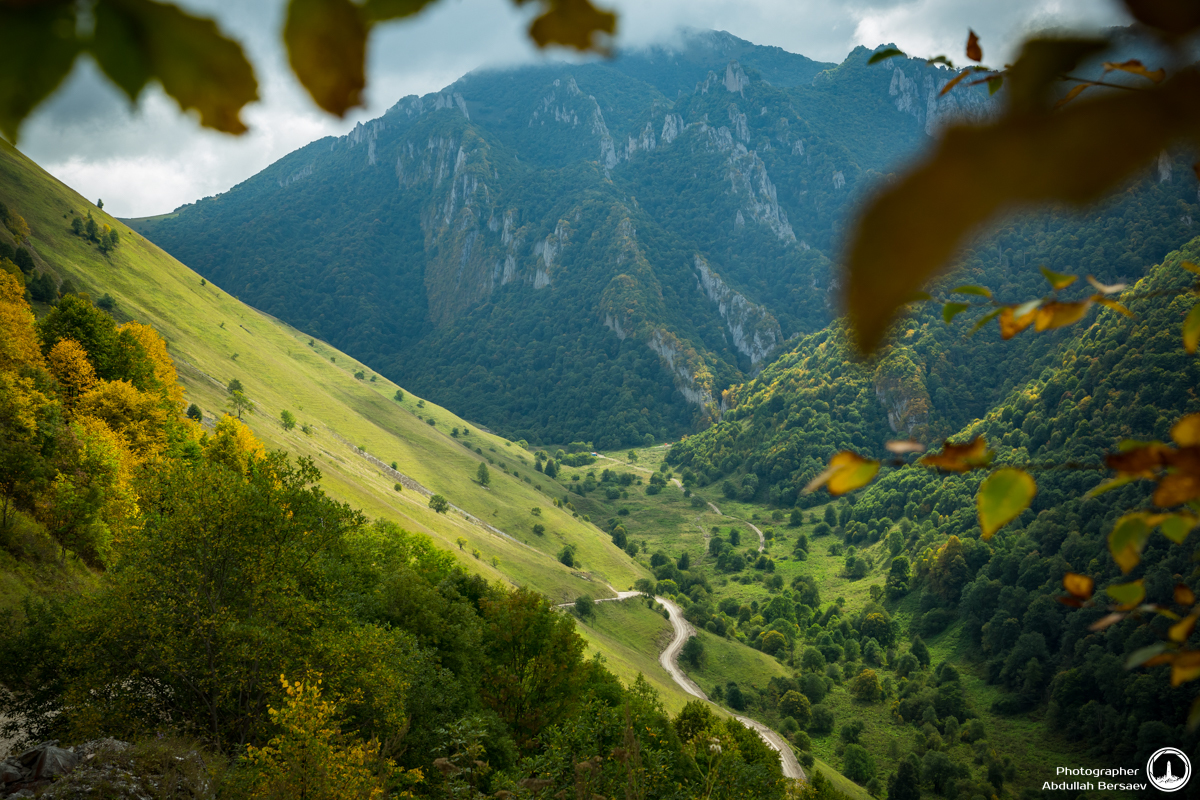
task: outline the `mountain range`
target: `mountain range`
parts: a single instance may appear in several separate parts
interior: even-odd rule
[[[470,73],[439,93],[403,98],[378,119],[359,124],[345,136],[314,141],[227,192],[130,225],[241,299],[320,336],[429,397],[517,438],[547,442],[585,440],[607,448],[677,437],[720,417],[722,391],[753,376],[795,336],[822,330],[833,317],[837,292],[835,263],[846,219],[866,190],[896,162],[919,151],[946,120],[987,115],[992,106],[982,86],[940,95],[950,73],[917,58],[867,65],[870,51],[859,47],[837,66],[714,32],[692,32],[680,46],[631,52],[609,61]]]

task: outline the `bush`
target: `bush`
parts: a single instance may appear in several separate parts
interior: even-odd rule
[[[429,507],[439,513],[446,513],[449,508],[449,503],[441,494],[433,494],[429,500]]]
[[[561,563],[569,568],[573,568],[577,566],[577,563],[575,559],[574,547],[568,545],[561,550],[558,555],[558,559]]]
[[[202,411],[196,403],[191,403],[186,412],[187,417],[198,422],[202,421],[203,415]]]
[[[875,776],[876,768],[874,760],[865,748],[858,744],[851,744],[846,747],[843,757],[843,775],[859,784],[864,784]]]
[[[833,711],[823,704],[819,704],[812,707],[812,719],[808,728],[809,731],[817,735],[827,735],[833,731],[835,723],[835,717]]]
[[[576,614],[582,619],[589,619],[595,615],[595,602],[589,595],[581,595],[574,603],[574,609]]]

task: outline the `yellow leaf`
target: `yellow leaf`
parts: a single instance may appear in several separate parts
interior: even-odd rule
[[[1160,507],[1167,508],[1189,502],[1200,497],[1200,474],[1193,472],[1177,472],[1165,475],[1159,479],[1158,486],[1153,496],[1153,503]]]
[[[1145,589],[1144,580],[1140,579],[1131,583],[1110,585],[1105,590],[1108,595],[1121,604],[1119,610],[1129,611],[1141,603],[1145,596]]]
[[[872,481],[880,466],[880,462],[863,458],[852,451],[842,451],[832,457],[826,469],[812,480],[804,489],[804,493],[810,493],[824,485],[832,495],[838,496],[862,487]]]
[[[595,35],[599,33],[613,35],[616,29],[616,14],[595,8],[589,0],[547,0],[549,9],[530,24],[529,34],[539,47],[546,47],[552,44],[567,46],[582,51],[608,52],[604,42]]]
[[[1193,413],[1180,418],[1172,427],[1170,432],[1172,440],[1180,447],[1187,447],[1200,445],[1200,413]]]
[[[1197,617],[1194,613],[1184,618],[1179,622],[1169,628],[1168,635],[1171,640],[1177,643],[1181,643],[1186,642],[1194,629]]]
[[[1122,63],[1104,62],[1103,66],[1106,72],[1111,71],[1121,71],[1140,76],[1148,79],[1154,83],[1160,83],[1166,78],[1166,72],[1163,68],[1153,71],[1148,70],[1141,62],[1135,59],[1131,59]]]
[[[1101,196],[1150,162],[1175,139],[1192,134],[1194,119],[1178,110],[1200,107],[1200,74],[1184,71],[1153,88],[1136,92],[1110,92],[1088,103],[1073,104],[1053,114],[1007,114],[986,125],[965,125],[948,129],[934,149],[908,173],[879,192],[860,215],[851,236],[847,259],[846,308],[859,351],[872,351],[880,342],[905,298],[950,266],[964,239],[1003,208],[1051,202],[1081,205]],[[944,204],[946,197],[962,198],[964,202]],[[939,214],[927,213],[937,203]]]
[[[1064,303],[1054,302],[1048,303],[1039,308],[1036,313],[1035,328],[1038,332],[1055,329],[1073,324],[1083,317],[1091,306],[1091,299],[1081,301]]]
[[[283,33],[290,63],[295,74],[317,105],[328,112],[341,117],[349,110],[362,104],[362,91],[365,86],[365,62],[367,26],[358,7],[349,0],[290,0]]]
[[[1033,322],[1037,314],[1036,310],[1018,316],[1012,308],[1006,307],[1000,311],[998,322],[1000,328],[1002,339],[1006,340],[1010,339],[1024,330]]]
[[[1132,319],[1133,315],[1129,309],[1119,302],[1110,298],[1107,298],[1100,295],[1096,295],[1091,298],[1094,302],[1117,312]]]
[[[963,70],[961,73],[947,83],[939,92],[939,96],[947,94],[950,91],[960,82],[972,72],[969,70]]]
[[[1033,478],[1023,470],[1012,468],[1003,468],[995,471],[981,484],[976,497],[977,510],[983,539],[987,540],[999,529],[1013,520],[1029,507],[1037,492],[1036,484]]]
[[[1200,678],[1200,651],[1185,651],[1177,654],[1172,661],[1172,668],[1171,685],[1175,687]]]
[[[223,35],[213,20],[190,15],[175,6],[150,0],[108,0],[95,5],[95,31],[91,50],[102,70],[134,101],[150,81],[157,80],[183,110],[196,109],[203,126],[234,134],[244,133],[248,129],[240,118],[240,111],[245,105],[258,99],[257,84],[252,67],[239,44]]]
[[[1184,584],[1177,584],[1174,588],[1173,596],[1176,604],[1183,606],[1192,606],[1195,602],[1195,594],[1189,587]]]
[[[1184,261],[1179,265],[1186,270],[1200,275],[1200,266],[1192,262],[1188,261]]]
[[[953,472],[964,472],[974,468],[985,466],[989,459],[986,442],[983,436],[978,436],[970,442],[965,444],[956,444],[945,442],[941,453],[928,455],[920,459],[919,463],[923,465]]]
[[[1182,328],[1184,349],[1189,354],[1195,354],[1200,343],[1200,302],[1193,306],[1185,320]]]
[[[1060,290],[1068,287],[1078,279],[1078,275],[1073,275],[1055,272],[1050,270],[1044,266],[1040,266],[1040,271],[1055,291]]]
[[[1094,84],[1089,82],[1079,84],[1074,87],[1063,97],[1055,103],[1055,108],[1059,108],[1066,105],[1081,94],[1085,90]]]
[[[1094,589],[1094,582],[1091,577],[1069,572],[1064,575],[1063,581],[1063,585],[1066,590],[1074,596],[1086,599],[1091,597]]]

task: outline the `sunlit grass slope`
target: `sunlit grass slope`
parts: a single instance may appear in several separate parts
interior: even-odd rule
[[[223,414],[229,400],[225,388],[230,379],[239,379],[257,408],[244,419],[267,447],[313,458],[324,474],[323,486],[332,495],[378,517],[391,519],[407,529],[427,533],[474,572],[538,589],[560,603],[585,593],[597,597],[611,596],[606,583],[623,590],[648,572],[615,547],[601,530],[553,504],[549,481],[533,470],[529,452],[407,392],[400,403],[393,399],[399,387],[333,348],[237,301],[50,176],[6,143],[0,142],[0,198],[28,221],[35,253],[59,276],[96,297],[107,292],[116,300],[115,316],[152,325],[167,341],[188,400],[203,408],[206,422]],[[514,537],[513,541],[471,522],[458,513],[436,514],[427,507],[427,499],[410,489],[395,491],[395,479],[366,457],[375,456],[461,508]],[[71,211],[118,229],[122,243],[109,257],[70,230]],[[577,565],[572,571],[558,562],[556,555],[567,544],[575,545]],[[478,464],[490,458],[491,486],[485,488],[475,480]],[[299,424],[289,432],[279,420],[282,410],[292,411]],[[533,534],[536,522],[545,526],[544,535]]]
[[[620,677],[625,684],[631,684],[640,672],[658,692],[664,706],[671,714],[677,713],[692,697],[676,685],[658,661],[658,655],[672,638],[673,629],[669,621],[649,606],[644,598],[634,598],[623,601],[595,603],[595,615],[587,621],[577,621],[577,629],[593,648],[604,655],[607,667]]]

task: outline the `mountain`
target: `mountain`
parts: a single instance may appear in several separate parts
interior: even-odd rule
[[[9,145],[0,142],[0,200],[26,221],[31,233],[22,243],[0,228],[0,264],[4,261],[3,247],[20,247],[33,257],[30,286],[44,279],[54,288],[85,291],[108,307],[119,322],[134,320],[153,327],[165,341],[187,401],[199,406],[209,429],[231,405],[227,385],[236,378],[257,410],[243,415],[247,425],[268,449],[312,458],[323,474],[322,484],[332,497],[429,537],[468,569],[495,581],[535,588],[560,603],[585,593],[599,597],[611,595],[605,583],[624,589],[648,572],[629,559],[592,525],[554,502],[551,483],[533,468],[533,455],[519,446],[381,377],[371,369],[320,340],[253,309],[171,257],[50,176]],[[120,244],[106,256],[83,236],[73,234],[69,219],[88,215],[118,231]],[[427,491],[441,494],[461,510],[442,515],[429,508]],[[581,566],[571,569],[558,562],[557,554],[565,545],[575,546]],[[480,462],[491,466],[491,487],[483,487],[474,479]],[[299,422],[289,430],[280,419],[285,409]],[[535,524],[547,530],[543,536],[533,532]]]
[[[306,146],[227,192],[130,225],[246,302],[326,339],[396,381],[514,438],[548,442],[589,441],[606,448],[675,437],[719,417],[721,391],[756,374],[790,337],[817,332],[831,320],[837,286],[832,268],[845,220],[862,194],[894,164],[920,150],[945,120],[988,114],[989,99],[979,87],[939,96],[947,72],[917,59],[896,59],[868,67],[869,50],[858,48],[840,65],[825,64],[714,32],[689,34],[680,46],[627,53],[608,63],[556,64],[472,73],[437,94],[402,99],[378,119]]]

